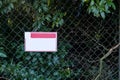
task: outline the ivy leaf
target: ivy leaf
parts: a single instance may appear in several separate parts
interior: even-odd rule
[[[105,19],[105,13],[104,12],[100,12],[102,18]]]
[[[106,13],[110,13],[108,4],[105,4],[105,9]]]
[[[59,72],[54,72],[53,75],[55,76],[59,75]]]
[[[93,6],[94,4],[94,0],[93,0],[90,2],[90,6]]]
[[[59,24],[61,27],[64,22],[64,20],[62,18],[59,22]]]
[[[51,15],[47,14],[49,15],[46,15],[45,19],[50,22],[51,20]]]
[[[41,8],[43,8],[43,11],[47,12],[49,10],[47,6],[45,5]]]
[[[10,3],[9,6],[12,10],[14,7],[13,3]]]
[[[7,55],[1,52],[0,53],[0,57],[5,57],[3,58],[7,57]]]
[[[59,63],[59,57],[57,55],[53,57],[53,62],[54,64]]]
[[[112,8],[115,10],[116,10],[116,8],[114,4],[115,3],[111,3]]]

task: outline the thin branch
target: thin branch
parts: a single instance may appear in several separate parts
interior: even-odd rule
[[[101,75],[103,66],[103,60],[109,56],[113,51],[115,49],[119,47],[120,45],[120,43],[117,44],[117,45],[113,47],[100,59],[99,72],[99,73],[95,79],[96,80],[98,80]]]

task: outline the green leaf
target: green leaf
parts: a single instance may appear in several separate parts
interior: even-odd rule
[[[103,5],[107,2],[105,0],[101,0],[99,3],[99,5]]]
[[[0,53],[0,57],[5,57],[3,58],[7,57],[7,55],[1,52]]]
[[[2,6],[2,1],[0,1],[0,9]]]
[[[57,55],[53,57],[53,62],[54,64],[59,63],[59,57]]]
[[[112,2],[107,2],[107,4],[108,6],[113,8],[115,11],[116,7],[115,4]]]
[[[9,7],[13,9],[14,7],[13,3],[11,3],[10,2]]]
[[[24,59],[29,60],[31,59],[31,56],[28,56]]]
[[[37,60],[38,59],[34,57],[32,60],[32,62],[36,62]]]
[[[48,11],[48,7],[45,5],[43,6],[41,7],[43,7],[43,11],[47,12]]]
[[[111,3],[112,8],[113,8],[115,11],[116,7],[114,3]]]
[[[59,75],[59,72],[54,72],[53,75],[55,76]]]
[[[90,2],[90,6],[93,6],[94,4],[94,0],[93,0]]]
[[[50,6],[50,0],[48,0],[48,6]]]
[[[40,14],[42,12],[41,8],[39,8],[38,11]]]
[[[102,18],[105,19],[105,13],[104,12],[100,12]]]
[[[108,4],[105,4],[105,9],[106,13],[110,13]]]
[[[62,18],[59,22],[59,23],[61,27],[64,22],[64,20]]]
[[[89,6],[87,10],[89,14],[92,12],[91,6]]]
[[[45,19],[50,22],[51,20],[51,15],[46,15]]]
[[[99,10],[95,7],[94,6],[92,11],[94,12],[94,16],[98,17],[99,15]]]

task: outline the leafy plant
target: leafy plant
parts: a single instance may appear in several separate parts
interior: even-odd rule
[[[65,13],[55,9],[53,9],[54,1],[52,3],[52,0],[36,0],[32,1],[22,0],[2,0],[4,1],[0,1],[0,13],[3,14],[7,14],[11,12],[18,11],[20,10],[18,9],[21,9],[27,13],[28,14],[33,16],[31,16],[33,20],[33,26],[31,27],[35,27],[33,28],[38,29],[42,27],[43,26],[49,25],[50,23],[50,26],[55,27],[55,26],[57,27],[62,26],[63,22],[64,22],[63,18],[65,15],[63,14]]]
[[[89,4],[88,7],[88,13],[93,13],[94,16],[99,17],[101,16],[104,20],[105,17],[106,12],[107,13],[111,13],[111,10],[109,9],[111,9],[115,10],[116,8],[114,2],[113,4],[113,0],[83,0],[84,3],[88,2],[86,3]]]
[[[11,58],[11,61],[9,62],[2,63],[0,70],[1,73],[4,73],[4,76],[9,78],[13,80],[17,80],[22,79],[22,80],[26,79],[33,80],[33,79],[40,80],[47,80],[45,79],[52,80],[61,79],[70,78],[73,74],[74,73],[72,69],[70,69],[70,66],[74,64],[73,63],[72,60],[66,60],[67,54],[68,56],[68,51],[72,46],[68,43],[60,41],[60,45],[58,47],[58,52],[48,53],[32,53],[32,52],[30,53],[24,52],[24,45],[22,44],[20,44],[17,48],[16,52],[12,55],[16,56],[15,58]]]

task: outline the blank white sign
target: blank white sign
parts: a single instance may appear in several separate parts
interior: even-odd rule
[[[25,32],[25,51],[34,52],[56,52],[57,50],[57,32]]]

